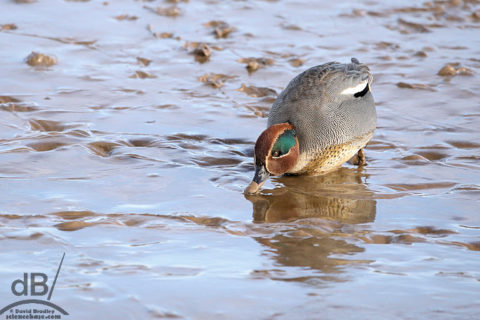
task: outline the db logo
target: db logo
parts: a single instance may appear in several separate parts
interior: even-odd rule
[[[70,315],[65,310],[54,303],[50,302],[65,255],[64,253],[59,265],[53,281],[50,287],[47,285],[48,277],[45,273],[34,272],[30,273],[23,273],[23,278],[14,280],[11,285],[11,291],[16,297],[25,296],[30,296],[33,298],[18,301],[10,304],[0,310],[0,316],[5,315],[5,319],[62,319],[62,315]],[[35,299],[32,297],[44,296],[48,294],[47,300]],[[23,305],[35,304],[33,307],[27,307]]]
[[[46,284],[48,280],[48,276],[43,273],[31,273],[29,278],[28,273],[24,273],[23,280],[18,279],[13,282],[11,286],[12,293],[17,296],[28,296],[28,282],[30,278],[30,295],[35,296],[42,296],[47,294],[48,290],[48,285]],[[49,294],[48,300],[50,300],[51,295]],[[21,287],[21,290],[18,288]]]

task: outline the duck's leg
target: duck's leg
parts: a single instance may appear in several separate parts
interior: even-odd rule
[[[364,149],[362,147],[358,152],[357,154],[358,158],[358,166],[362,166],[366,165],[366,158],[364,153]]]
[[[356,165],[361,166],[366,165],[366,160],[363,148],[361,148],[348,162],[354,165]]]

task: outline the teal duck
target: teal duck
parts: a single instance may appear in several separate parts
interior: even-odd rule
[[[261,133],[255,144],[255,172],[253,180],[245,190],[248,194],[257,193],[268,177],[286,174],[300,174],[317,175],[329,172],[337,168],[347,161],[354,158],[357,164],[365,164],[363,149],[372,137],[376,126],[376,111],[371,90],[372,76],[367,66],[353,57],[350,64],[332,62],[310,68],[294,78],[276,99],[270,110],[267,129]]]

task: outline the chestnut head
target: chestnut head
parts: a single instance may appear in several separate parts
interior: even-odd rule
[[[252,194],[257,193],[262,185],[267,180],[269,176],[277,176],[289,172],[295,165],[299,156],[299,144],[295,129],[290,123],[279,123],[271,126],[261,133],[255,144],[255,174],[253,180],[245,190],[245,193]]]

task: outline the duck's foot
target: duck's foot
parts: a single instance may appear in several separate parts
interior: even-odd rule
[[[348,162],[351,164],[359,166],[363,166],[366,165],[366,158],[362,147]]]

